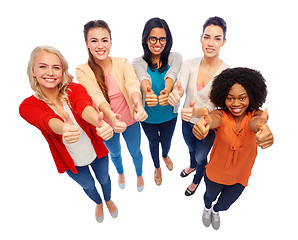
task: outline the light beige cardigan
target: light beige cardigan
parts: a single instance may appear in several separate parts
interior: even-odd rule
[[[122,92],[130,109],[131,115],[133,118],[133,104],[131,98],[131,94],[135,92],[139,92],[141,94],[138,80],[132,66],[127,59],[121,58],[111,57],[112,61],[112,68],[111,75],[115,80],[118,86]],[[81,84],[85,87],[88,93],[92,99],[95,106],[98,108],[101,103],[107,102],[97,82],[94,74],[92,70],[87,63],[86,63],[77,67],[76,71],[76,75],[79,82]]]
[[[217,71],[209,82],[202,90],[198,92],[196,84],[200,65],[202,58],[195,58],[193,59],[189,59],[185,61],[182,65],[179,80],[180,78],[182,88],[184,89],[184,94],[186,95],[185,100],[183,107],[188,107],[191,101],[196,100],[195,108],[200,108],[206,106],[211,112],[215,107],[211,101],[209,96],[214,78],[221,73],[221,72],[230,67],[225,63],[223,62]],[[194,124],[200,119],[198,118],[193,118],[189,121]]]

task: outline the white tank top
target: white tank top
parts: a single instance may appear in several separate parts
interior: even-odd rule
[[[75,166],[85,166],[90,164],[94,161],[96,157],[96,153],[94,149],[90,139],[86,133],[79,125],[76,121],[67,103],[63,102],[63,106],[65,111],[67,111],[70,117],[74,124],[78,126],[80,130],[80,137],[78,141],[79,142],[69,144],[65,142],[64,138],[63,137],[63,142],[67,150],[72,158],[74,162]],[[55,113],[59,115],[53,108],[49,105],[55,112]]]

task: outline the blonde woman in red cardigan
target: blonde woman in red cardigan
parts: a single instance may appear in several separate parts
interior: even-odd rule
[[[39,129],[47,141],[49,145],[52,155],[59,173],[66,173],[83,188],[88,197],[96,203],[95,217],[98,222],[102,222],[104,217],[102,200],[95,186],[95,182],[90,172],[89,166],[93,169],[94,173],[102,188],[105,202],[112,217],[117,217],[118,213],[118,209],[111,199],[111,183],[108,171],[108,152],[102,140],[109,140],[113,135],[113,130],[107,123],[103,121],[103,114],[96,111],[93,107],[92,101],[83,86],[72,82],[73,77],[68,72],[68,65],[62,54],[57,50],[51,47],[46,46],[35,48],[31,54],[27,72],[31,86],[35,94],[24,100],[21,104],[19,110],[20,114],[26,121]]]

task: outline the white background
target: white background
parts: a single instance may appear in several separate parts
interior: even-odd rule
[[[296,71],[298,63],[297,58],[297,6],[294,1],[206,1],[151,1],[130,0],[122,1],[111,0],[83,1],[32,1],[20,1],[7,1],[0,9],[1,36],[0,40],[1,82],[1,148],[0,185],[1,195],[0,199],[1,239],[158,239],[204,239],[240,239],[282,238],[297,239],[297,155],[295,149],[297,145],[297,76]],[[96,222],[94,216],[95,205],[87,198],[82,189],[65,174],[58,174],[46,142],[38,130],[23,120],[18,113],[18,107],[23,99],[33,94],[26,73],[27,63],[31,52],[37,45],[50,45],[60,50],[69,62],[70,71],[74,76],[76,66],[87,61],[87,55],[83,35],[83,25],[90,20],[102,19],[108,22],[112,31],[113,43],[111,55],[125,57],[131,61],[142,54],[141,35],[146,20],[157,16],[166,20],[170,27],[174,41],[172,50],[180,52],[184,59],[202,56],[200,40],[203,24],[207,18],[216,15],[224,18],[227,23],[227,41],[221,52],[221,59],[232,67],[242,66],[254,68],[261,71],[267,81],[269,93],[266,104],[270,116],[269,125],[275,136],[275,144],[269,149],[259,151],[249,184],[240,198],[227,212],[221,213],[221,228],[217,231],[203,226],[201,219],[203,204],[204,182],[200,186],[195,194],[190,197],[184,196],[184,191],[192,179],[192,175],[184,179],[179,176],[181,170],[189,164],[188,151],[181,134],[181,121],[179,116],[169,155],[174,163],[174,170],[170,173],[162,162],[163,184],[158,188],[153,181],[154,168],[150,155],[146,136],[142,134],[142,150],[144,158],[143,171],[145,190],[139,194],[136,189],[136,178],[132,161],[123,143],[123,160],[126,176],[126,188],[122,191],[117,184],[117,172],[110,162],[110,173],[112,181],[112,198],[119,208],[119,217],[112,220],[105,206],[105,220],[101,225]]]

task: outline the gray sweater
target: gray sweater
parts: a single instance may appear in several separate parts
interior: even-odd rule
[[[164,79],[169,78],[173,79],[175,83],[176,82],[182,63],[182,56],[180,53],[176,52],[171,52],[168,59],[168,63],[170,67],[167,72]],[[147,63],[142,57],[138,57],[133,60],[132,64],[136,73],[138,79],[140,83],[140,85],[143,80],[148,80],[152,83],[151,77],[150,76],[147,72]],[[178,111],[179,105],[175,105],[173,113],[177,113]],[[141,89],[143,100],[143,104],[145,107],[145,97]]]

